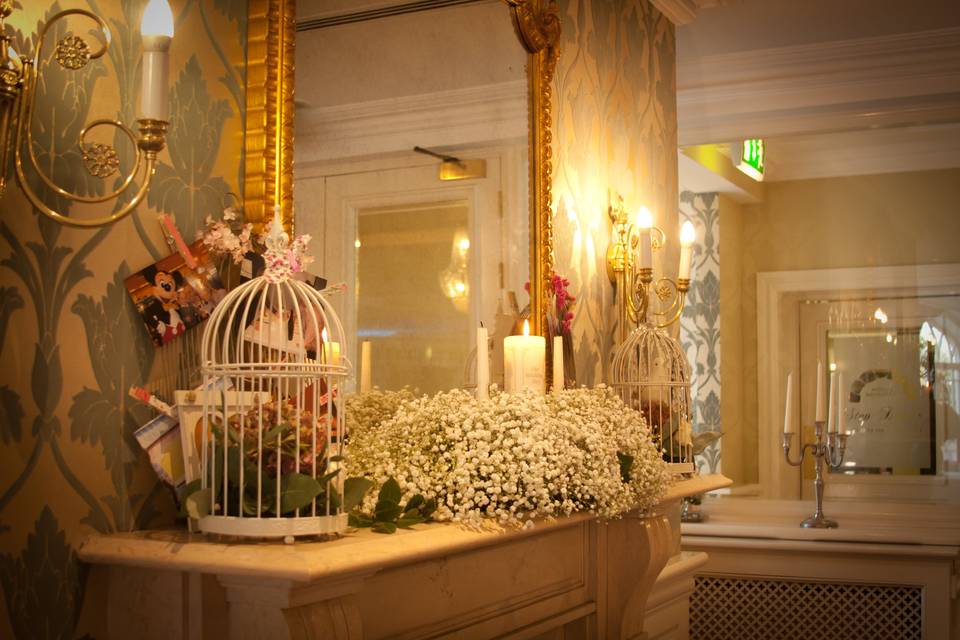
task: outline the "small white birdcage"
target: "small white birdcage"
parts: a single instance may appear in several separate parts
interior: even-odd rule
[[[641,323],[618,348],[614,356],[612,368],[612,385],[627,406],[641,412],[659,443],[672,473],[678,475],[694,472],[692,445],[690,374],[686,357],[679,343],[664,330],[647,323]]]
[[[196,444],[201,451],[201,492],[208,505],[198,524],[203,532],[252,537],[291,537],[339,532],[347,527],[347,515],[341,508],[343,481],[340,472],[346,426],[342,394],[351,366],[339,350],[344,341],[343,326],[329,302],[313,286],[290,277],[297,269],[305,243],[301,238],[290,244],[277,216],[271,224],[265,255],[266,273],[237,287],[225,297],[210,316],[202,339],[201,362],[205,393],[203,425]]]

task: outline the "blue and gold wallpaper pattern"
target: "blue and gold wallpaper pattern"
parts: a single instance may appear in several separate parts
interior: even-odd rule
[[[76,560],[75,549],[87,534],[159,526],[173,521],[173,500],[158,480],[131,433],[147,416],[127,398],[127,389],[154,376],[161,361],[137,317],[123,285],[124,277],[169,253],[155,218],[160,212],[173,215],[184,236],[191,239],[207,215],[221,211],[228,192],[239,192],[242,172],[247,0],[170,0],[177,32],[171,47],[171,124],[165,151],[146,204],[117,224],[89,231],[61,226],[36,213],[16,186],[10,186],[0,202],[0,544],[0,639],[104,638],[104,621],[94,614],[84,569]],[[59,183],[81,193],[103,193],[105,186],[83,172],[75,143],[81,128],[92,119],[108,117],[134,124],[141,78],[139,22],[146,0],[14,0],[14,12],[5,28],[20,52],[33,52],[39,26],[57,11],[80,6],[106,18],[112,35],[109,53],[79,72],[68,72],[46,59],[33,130],[38,161]],[[85,34],[91,25],[78,19],[48,37],[58,39],[72,29]],[[134,159],[132,147],[116,142],[124,170]],[[84,215],[69,202],[45,193],[63,212]],[[106,212],[86,210],[88,216]]]

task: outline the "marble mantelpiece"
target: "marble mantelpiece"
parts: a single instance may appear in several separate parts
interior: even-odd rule
[[[79,549],[80,559],[93,565],[94,579],[107,590],[105,617],[109,636],[198,640],[209,638],[520,638],[642,638],[646,599],[668,559],[679,551],[678,498],[726,485],[729,481],[717,475],[676,484],[656,511],[602,522],[584,513],[543,523],[527,530],[475,531],[451,524],[428,524],[387,536],[361,529],[331,540],[299,542],[291,546],[276,542],[240,542],[181,531],[147,531],[90,537]]]

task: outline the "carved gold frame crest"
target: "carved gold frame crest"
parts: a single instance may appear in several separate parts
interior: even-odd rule
[[[276,204],[280,204],[282,217],[287,228],[293,228],[293,138],[294,90],[295,0],[249,0],[246,103],[244,200],[246,217],[251,222],[262,223],[271,213]],[[549,281],[552,270],[552,83],[559,55],[560,17],[556,0],[505,0],[512,13],[517,33],[528,54],[530,222],[531,333],[546,335],[546,312],[549,301]]]

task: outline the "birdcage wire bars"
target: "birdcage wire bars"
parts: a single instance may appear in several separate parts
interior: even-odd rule
[[[615,352],[612,365],[611,383],[626,405],[640,412],[650,426],[654,438],[658,442],[672,474],[681,475],[695,473],[692,453],[690,371],[685,355],[679,343],[664,330],[643,321],[627,337]]]
[[[342,392],[352,366],[339,352],[339,346],[345,344],[342,323],[323,294],[304,282],[290,278],[279,279],[260,276],[237,287],[216,307],[205,327],[201,348],[205,395],[201,441],[201,489],[209,489],[209,513],[198,521],[203,532],[250,537],[292,537],[339,532],[347,527],[347,515],[340,507],[344,481],[339,472],[347,432]]]

